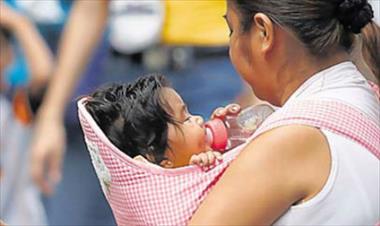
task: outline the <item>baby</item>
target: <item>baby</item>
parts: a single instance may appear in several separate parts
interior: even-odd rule
[[[211,150],[205,139],[205,129],[202,117],[190,114],[185,103],[177,92],[172,88],[164,77],[159,75],[149,75],[140,78],[133,83],[129,84],[116,84],[96,90],[90,97],[87,102],[85,107],[111,142],[122,151],[129,156],[137,160],[148,161],[165,168],[174,168],[194,164],[198,165],[202,167],[207,167],[222,159],[221,153]]]

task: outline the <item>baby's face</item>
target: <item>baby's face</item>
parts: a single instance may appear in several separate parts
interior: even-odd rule
[[[167,110],[170,115],[178,122],[178,126],[170,124],[168,126],[168,142],[171,149],[166,150],[166,154],[167,158],[171,161],[174,167],[178,167],[188,165],[191,157],[193,154],[197,154],[206,151],[207,147],[205,136],[205,130],[203,118],[199,116],[192,115],[188,112],[187,107],[180,96],[174,89],[170,88],[163,88],[162,92],[164,101],[167,103]]]

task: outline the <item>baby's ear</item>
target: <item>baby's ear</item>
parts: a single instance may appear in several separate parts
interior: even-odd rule
[[[140,162],[148,163],[149,161],[147,159],[140,155],[137,156],[133,158],[133,159]]]
[[[163,160],[162,162],[161,160],[160,166],[166,168],[173,168],[173,162],[169,160]]]

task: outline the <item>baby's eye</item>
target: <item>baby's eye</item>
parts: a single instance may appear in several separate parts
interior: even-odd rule
[[[181,123],[184,123],[189,122],[192,116],[191,114],[187,114],[185,115],[184,116],[182,121],[181,119]]]
[[[187,116],[184,121],[185,122],[189,121],[191,118],[191,116]]]

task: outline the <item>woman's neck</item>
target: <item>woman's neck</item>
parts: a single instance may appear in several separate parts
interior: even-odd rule
[[[280,106],[284,105],[285,103],[290,97],[304,82],[317,73],[326,69],[332,66],[348,60],[350,59],[348,54],[343,51],[338,52],[340,53],[332,54],[330,56],[320,57],[310,57],[310,55],[295,53],[294,57],[290,56],[284,65],[278,71],[277,76],[278,80],[277,85],[278,83],[277,102],[273,104]]]

